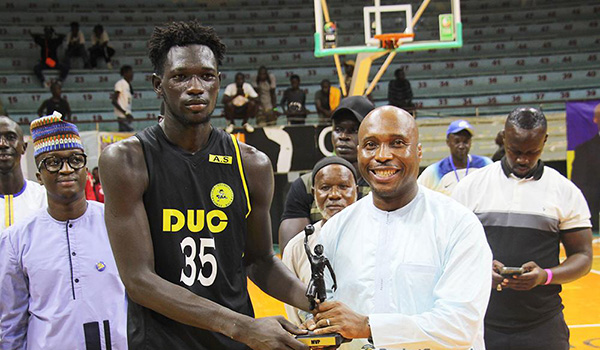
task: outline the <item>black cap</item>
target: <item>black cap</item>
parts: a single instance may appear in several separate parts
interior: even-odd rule
[[[331,115],[331,119],[333,119],[349,112],[353,114],[358,121],[360,123],[368,113],[372,111],[375,107],[372,102],[363,96],[349,96],[351,97],[344,98],[336,109]]]
[[[352,173],[356,182],[358,177],[356,170],[352,164],[348,161],[338,156],[330,156],[321,159],[317,162],[313,168],[312,173],[312,180],[313,186],[315,180],[316,174],[323,168],[329,165],[338,164],[347,167]]]

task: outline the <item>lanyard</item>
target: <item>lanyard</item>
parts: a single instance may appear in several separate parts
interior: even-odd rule
[[[452,155],[448,158],[450,159],[450,163],[454,172],[457,182],[460,182],[460,179],[457,173],[457,169],[454,164],[453,161]],[[469,154],[468,157],[467,163],[465,176],[467,176],[469,170],[471,158]]]

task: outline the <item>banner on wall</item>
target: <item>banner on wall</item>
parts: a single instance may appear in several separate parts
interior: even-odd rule
[[[111,144],[122,140],[130,137],[134,135],[134,133],[120,132],[98,132],[98,152],[101,153],[107,146]]]
[[[271,160],[275,173],[287,173],[297,171],[304,171],[312,169],[315,163],[323,157],[332,155],[331,130],[331,126],[276,126],[272,127],[257,128],[254,133],[244,135],[246,143],[255,147],[266,154]]]
[[[595,100],[591,101],[567,102],[566,107],[567,135],[567,172],[569,177],[581,190],[586,198],[592,215],[592,223],[595,230],[598,230],[599,222],[600,200],[600,155],[600,100]]]

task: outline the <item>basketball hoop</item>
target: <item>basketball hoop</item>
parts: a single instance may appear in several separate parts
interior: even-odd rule
[[[375,35],[374,38],[380,41],[380,47],[386,49],[393,49],[398,48],[401,44],[400,40],[409,38],[413,39],[415,35],[414,33],[388,33],[384,34]]]

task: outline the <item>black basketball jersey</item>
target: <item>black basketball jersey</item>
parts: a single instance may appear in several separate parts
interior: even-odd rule
[[[243,258],[247,236],[246,219],[251,209],[238,143],[232,136],[218,129],[212,130],[206,147],[193,155],[170,143],[159,124],[139,132],[136,136],[142,144],[149,177],[149,183],[143,199],[148,218],[154,250],[155,270],[159,276],[192,292],[237,312],[253,317],[253,310],[247,290],[247,276]],[[223,335],[179,323],[129,300],[128,311],[128,337],[130,349],[175,349],[179,350],[192,349],[248,349],[245,345],[234,341]]]

